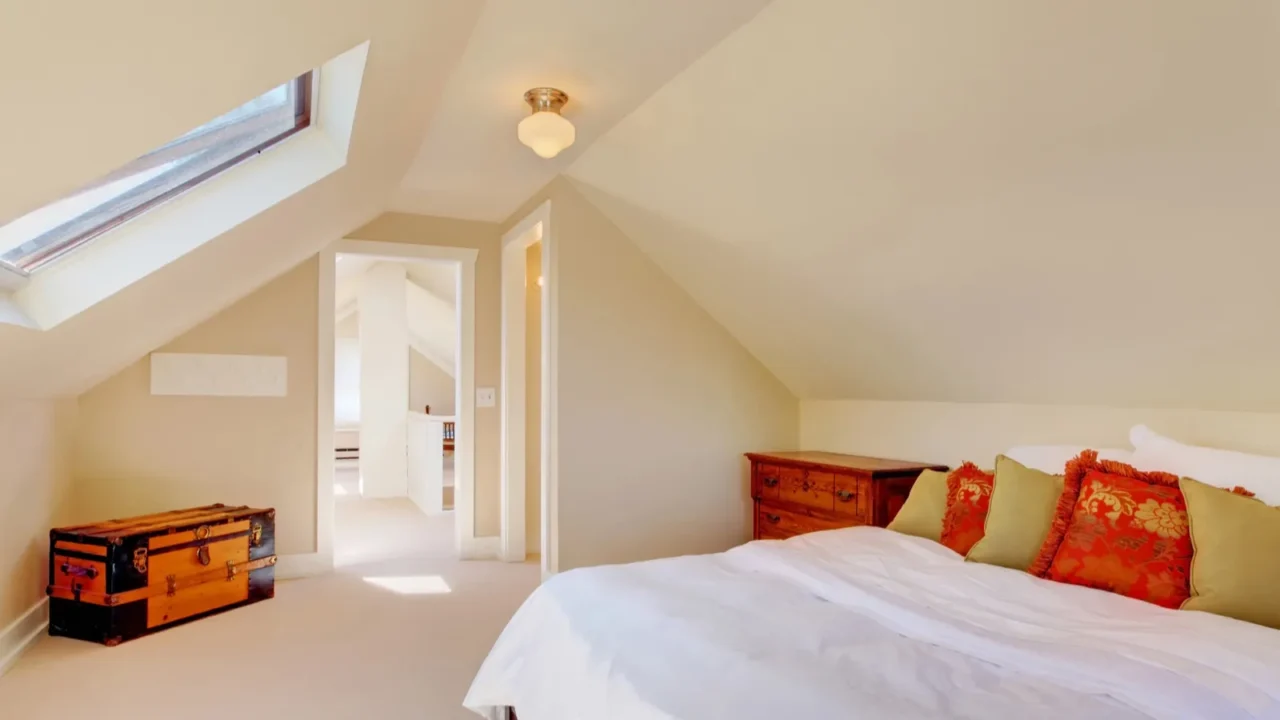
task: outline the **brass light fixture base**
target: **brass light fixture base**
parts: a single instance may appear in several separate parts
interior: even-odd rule
[[[541,87],[528,90],[524,96],[524,100],[531,106],[533,114],[546,111],[560,114],[561,109],[569,100],[568,95],[559,89],[548,87]]]

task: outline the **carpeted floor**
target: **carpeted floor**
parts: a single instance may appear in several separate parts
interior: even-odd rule
[[[479,717],[462,710],[459,704],[478,666],[509,618],[538,583],[538,563],[462,562],[454,559],[451,514],[427,519],[407,500],[374,501],[339,497],[336,517],[338,569],[333,575],[277,584],[277,598],[112,648],[59,638],[43,638],[0,682],[0,719],[39,720],[76,716],[126,720],[202,720],[206,718],[438,719]]]

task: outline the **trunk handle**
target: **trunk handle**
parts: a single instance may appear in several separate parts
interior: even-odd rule
[[[72,563],[63,563],[60,569],[63,574],[74,576],[83,577],[90,579],[96,578],[98,574],[98,569],[91,567],[86,567],[70,564]]]

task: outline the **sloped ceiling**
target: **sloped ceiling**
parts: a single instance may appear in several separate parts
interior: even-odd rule
[[[392,209],[415,213],[501,222],[531,195],[567,167],[585,147],[696,58],[760,10],[767,0],[488,0],[440,109],[401,188],[392,199]],[[571,96],[563,114],[577,125],[577,143],[552,161],[541,160],[516,140],[516,124],[530,112],[522,97],[527,89],[545,85],[557,86]]]
[[[479,0],[240,0],[195,4],[120,0],[109,3],[82,3],[72,13],[59,3],[23,3],[6,9],[0,39],[0,97],[5,98],[0,141],[0,218],[10,218],[55,198],[272,87],[367,40],[371,43],[346,167],[47,333],[0,326],[0,397],[77,394],[223,308],[379,213],[407,169],[482,6]]]
[[[389,263],[370,256],[339,255],[335,275],[335,317],[337,337],[359,339],[360,296],[362,288],[368,280],[365,273],[375,265],[399,265],[407,272],[404,281],[406,293],[409,347],[451,377],[455,377],[458,332],[455,282],[456,270],[445,263],[429,262]],[[431,286],[424,286],[418,278],[426,279]]]
[[[1237,0],[1040,1],[776,0],[648,99],[578,157],[567,173],[582,191],[801,397],[1086,404],[1217,409],[1280,410],[1280,334],[1274,328],[1280,293],[1275,277],[1280,248],[1280,4]]]
[[[409,279],[423,289],[431,293],[450,305],[456,305],[458,272],[456,264],[426,261],[420,262],[406,263],[406,272]]]

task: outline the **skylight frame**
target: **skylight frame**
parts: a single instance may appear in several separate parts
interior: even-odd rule
[[[314,114],[313,89],[315,82],[315,71],[308,71],[286,84],[293,104],[294,118],[292,126],[213,166],[193,177],[136,206],[115,214],[105,221],[93,225],[78,233],[25,257],[23,263],[14,263],[0,258],[0,276],[27,278],[37,271],[85,246],[94,240],[159,206],[182,195],[214,177],[275,146],[312,125]],[[241,125],[228,125],[212,129],[200,135],[180,138],[140,157],[122,167],[69,195],[73,196],[135,172],[138,163],[185,144],[207,138]],[[161,175],[138,185],[110,202],[122,202],[130,195],[164,179]],[[65,224],[47,231],[51,234],[61,229]]]

